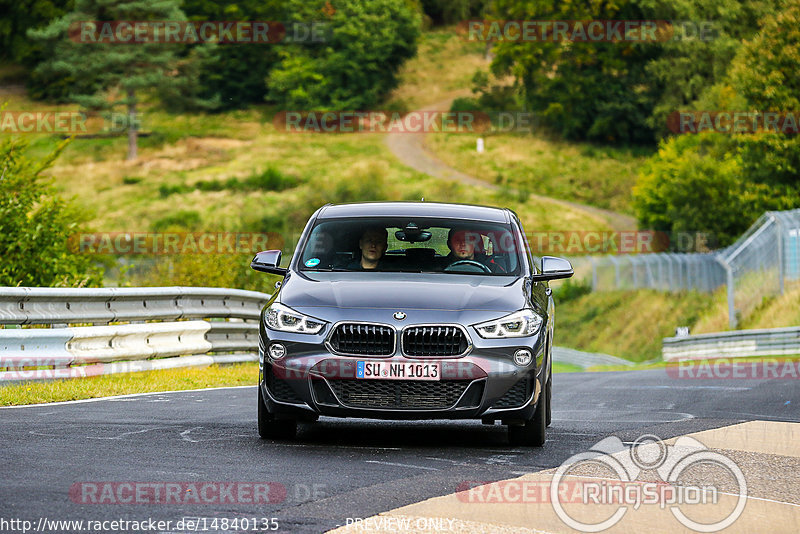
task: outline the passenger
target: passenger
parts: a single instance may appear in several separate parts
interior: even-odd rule
[[[363,232],[359,241],[359,247],[361,252],[361,256],[359,260],[354,260],[348,264],[346,268],[352,270],[374,270],[382,267],[384,257],[388,244],[388,233],[386,229],[382,227],[369,227]]]

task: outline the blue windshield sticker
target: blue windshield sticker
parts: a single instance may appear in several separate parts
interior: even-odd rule
[[[316,258],[311,258],[305,262],[305,266],[310,267],[314,267],[320,264],[320,259]]]

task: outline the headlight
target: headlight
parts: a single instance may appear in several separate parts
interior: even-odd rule
[[[310,334],[317,334],[323,329],[326,323],[311,317],[304,315],[278,303],[273,303],[267,310],[265,315],[267,327],[273,330],[288,332]]]
[[[526,309],[498,319],[474,325],[473,326],[482,338],[506,338],[530,336],[536,333],[539,329],[542,323],[542,318],[532,310]]]

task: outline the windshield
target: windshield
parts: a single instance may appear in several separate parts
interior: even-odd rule
[[[301,251],[299,269],[305,271],[359,271],[449,273],[472,274],[490,276],[518,275],[520,271],[519,246],[511,225],[466,220],[414,218],[395,219],[371,218],[323,220],[315,225]]]

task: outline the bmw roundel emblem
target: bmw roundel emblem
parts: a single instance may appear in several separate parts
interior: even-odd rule
[[[401,311],[398,311],[394,313],[393,316],[396,320],[403,320],[406,318],[406,314],[405,313]]]

